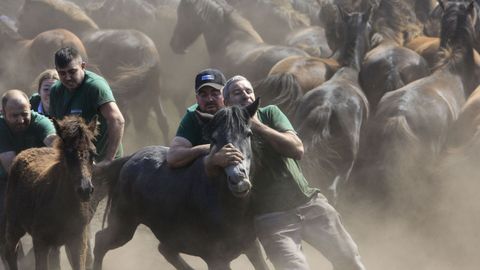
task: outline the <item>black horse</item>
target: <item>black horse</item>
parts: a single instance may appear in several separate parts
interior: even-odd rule
[[[123,166],[119,173],[118,182],[112,190],[110,200],[111,209],[108,215],[108,227],[96,234],[94,269],[101,270],[103,259],[107,251],[122,246],[130,240],[139,224],[147,225],[160,241],[159,250],[168,261],[178,269],[193,269],[179,256],[180,252],[201,257],[207,264],[210,269],[229,269],[230,262],[255,243],[255,234],[253,228],[253,216],[249,209],[250,191],[252,186],[249,179],[251,156],[249,119],[254,115],[258,107],[258,101],[244,108],[230,107],[221,110],[205,125],[205,137],[212,141],[211,150],[216,151],[226,144],[231,143],[241,151],[245,158],[243,162],[237,165],[227,167],[224,174],[211,179],[205,174],[203,158],[199,158],[186,168],[170,169],[165,161],[168,148],[160,146],[146,147],[134,154]],[[249,256],[256,269],[267,269],[266,265],[259,257],[253,258]]]

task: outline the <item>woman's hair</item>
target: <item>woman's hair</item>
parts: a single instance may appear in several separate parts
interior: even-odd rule
[[[44,80],[52,79],[57,80],[59,80],[59,76],[56,70],[54,69],[46,69],[38,75],[34,82],[33,87],[37,86],[36,87],[38,93],[40,90],[41,85]]]

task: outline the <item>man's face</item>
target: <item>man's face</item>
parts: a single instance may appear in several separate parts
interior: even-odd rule
[[[56,67],[58,73],[60,78],[60,80],[65,87],[70,90],[74,90],[80,86],[83,81],[85,74],[85,62],[82,62],[81,59],[74,59],[66,66],[62,68]]]
[[[228,95],[228,105],[233,105],[246,106],[252,104],[255,100],[255,95],[253,89],[253,88],[250,82],[246,80],[241,80],[234,82],[230,87],[230,89]]]
[[[30,105],[27,100],[19,100],[9,100],[6,105],[4,109],[3,108],[4,118],[9,128],[14,134],[20,133],[24,131],[29,127],[31,120],[31,114]]]
[[[198,90],[198,92],[196,95],[197,104],[198,104],[201,111],[204,112],[211,114],[215,114],[218,110],[224,107],[224,103],[223,96],[221,91],[213,87],[209,86],[204,86]]]

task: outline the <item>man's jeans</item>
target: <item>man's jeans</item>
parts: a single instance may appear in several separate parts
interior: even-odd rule
[[[265,250],[267,255],[277,270],[283,269],[288,270],[301,270],[310,269],[304,254],[301,249],[301,243],[302,239],[311,245],[323,254],[332,264],[335,270],[364,270],[365,268],[361,261],[357,246],[343,226],[339,218],[338,212],[329,204],[327,200],[322,194],[318,193],[307,203],[292,210],[281,212],[275,212],[262,215],[256,216],[255,220],[255,224],[258,236]]]

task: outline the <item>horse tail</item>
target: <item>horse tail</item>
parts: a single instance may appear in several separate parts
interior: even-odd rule
[[[268,105],[272,104],[278,106],[291,120],[303,93],[302,89],[295,75],[290,73],[280,73],[278,74],[270,75],[263,79],[256,82],[254,87],[258,97],[261,96],[263,101],[266,101]]]
[[[104,189],[100,188],[98,202],[106,196],[108,196],[105,210],[102,221],[102,228],[103,230],[106,220],[107,216],[111,207],[112,195],[118,181],[121,170],[123,166],[131,157],[131,155],[113,160],[108,166],[102,167],[95,171],[94,178],[96,183],[95,185],[99,184],[101,188],[104,187]]]
[[[144,56],[148,60],[144,62],[139,66],[134,66],[130,65],[126,66],[121,66],[116,69],[118,75],[111,81],[110,85],[116,97],[120,100],[127,102],[131,99],[136,97],[140,94],[150,92],[152,95],[159,90],[160,84],[159,80],[160,76],[160,66],[158,57],[154,57],[151,60]]]
[[[401,76],[401,75],[396,67],[390,67],[390,71],[388,75],[387,76],[385,84],[385,91],[384,93],[388,92],[393,91],[400,88],[404,86],[405,84]]]

